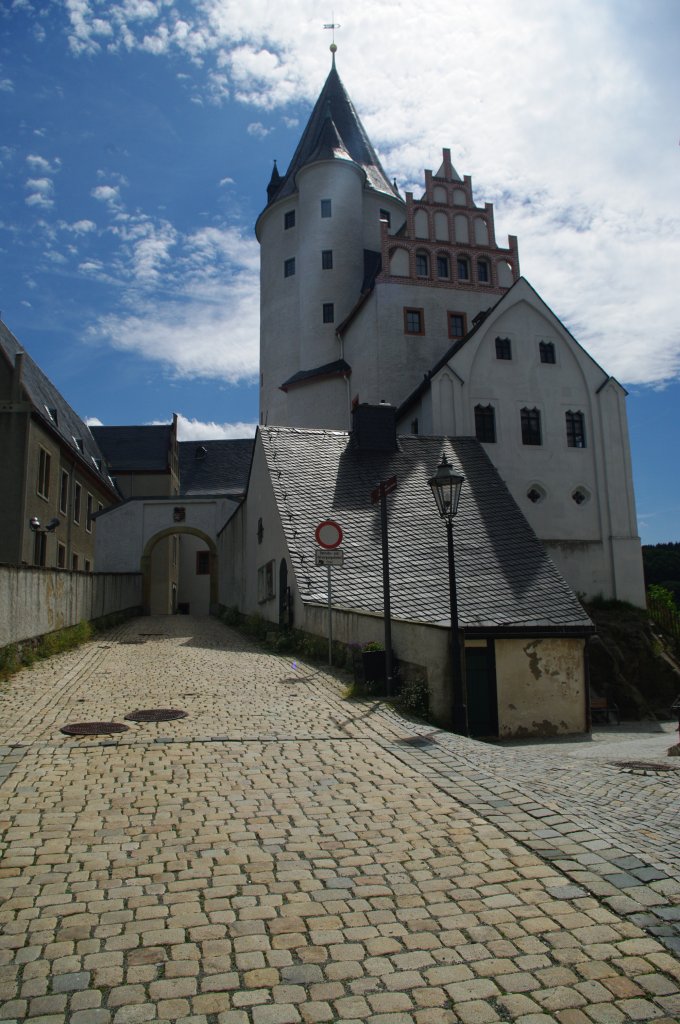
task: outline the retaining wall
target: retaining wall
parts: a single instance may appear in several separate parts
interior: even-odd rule
[[[109,614],[142,607],[142,576],[137,573],[89,573],[21,566],[0,565],[0,648],[9,644],[41,636],[62,628],[102,617]]]

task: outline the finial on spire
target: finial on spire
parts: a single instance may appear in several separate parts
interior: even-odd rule
[[[332,66],[335,67],[335,54],[337,51],[337,46],[335,42],[335,29],[342,27],[333,20],[331,23],[327,23],[323,26],[325,30],[332,30],[332,42],[329,49],[332,55]],[[334,11],[332,16],[334,19]]]

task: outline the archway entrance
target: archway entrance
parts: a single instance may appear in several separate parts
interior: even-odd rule
[[[208,614],[218,602],[218,564],[216,543],[205,533],[196,527],[176,525],[159,531],[147,541],[140,562],[140,569],[142,576],[142,598],[144,614],[168,614],[178,611],[190,611],[196,614]],[[181,535],[192,541],[186,545],[187,550],[180,550]]]

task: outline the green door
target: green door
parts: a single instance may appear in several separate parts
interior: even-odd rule
[[[466,647],[465,653],[468,717],[470,736],[498,736],[497,694],[492,641],[484,647]]]

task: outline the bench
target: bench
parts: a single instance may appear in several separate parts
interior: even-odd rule
[[[609,702],[606,697],[601,697],[591,691],[590,696],[590,703],[591,717],[592,721],[604,721],[610,725],[610,715],[613,713],[616,719],[616,724],[620,725],[620,716],[618,707],[614,704]]]

